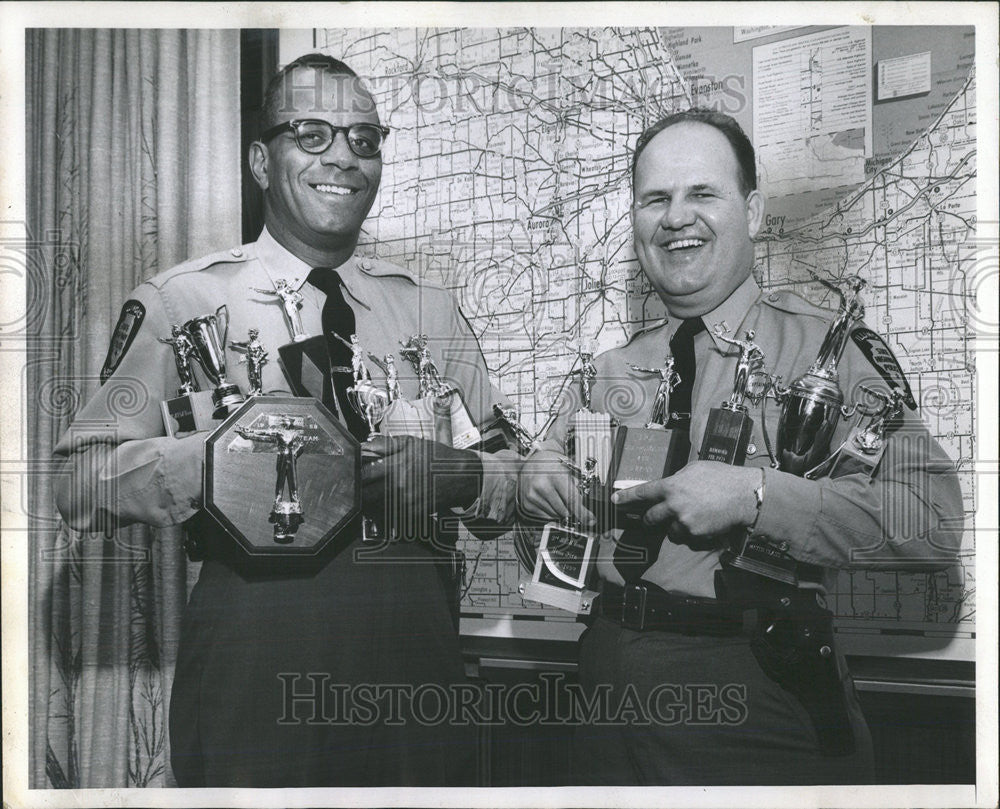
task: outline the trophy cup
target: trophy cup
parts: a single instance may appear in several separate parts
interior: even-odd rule
[[[753,329],[745,331],[745,340],[734,340],[718,334],[720,340],[741,349],[734,377],[733,391],[729,399],[710,411],[699,455],[700,460],[712,460],[734,465],[744,465],[753,423],[745,403],[748,398],[755,405],[759,404],[767,390],[769,379],[764,370],[764,354],[754,341],[755,333]]]
[[[589,615],[598,592],[590,589],[596,567],[596,534],[583,530],[579,524],[569,519],[558,522],[548,522],[543,529],[531,580],[519,584],[519,591],[524,598],[578,614]],[[588,458],[583,469],[573,463],[561,459],[564,465],[571,470],[578,479],[578,488],[585,499],[599,479],[594,458]]]
[[[211,429],[219,423],[213,416],[214,409],[211,392],[200,390],[191,362],[195,355],[195,346],[179,324],[173,324],[171,328],[171,336],[157,338],[161,342],[171,346],[179,378],[181,383],[177,396],[161,402],[161,409],[165,431],[169,436],[182,437],[197,431]]]
[[[903,390],[893,389],[887,394],[864,385],[859,385],[860,389],[880,405],[870,410],[859,403],[857,407],[857,418],[847,437],[829,459],[808,473],[811,478],[826,476],[833,478],[862,471],[870,477],[874,474],[884,453],[887,434],[898,426],[898,421],[906,395]]]
[[[212,394],[212,402],[216,409],[217,416],[232,412],[243,402],[243,397],[237,385],[228,381],[226,377],[226,360],[225,347],[229,321],[227,306],[222,305],[212,314],[200,316],[187,321],[181,328],[193,346],[192,355],[214,386]]]
[[[859,295],[866,283],[856,276],[849,279],[850,298],[836,285],[815,276],[821,283],[836,293],[840,301],[838,313],[829,327],[814,363],[788,387],[781,386],[779,377],[771,386],[771,395],[783,406],[777,429],[777,453],[772,453],[766,425],[762,423],[766,446],[775,468],[811,479],[827,465],[832,437],[841,417],[852,417],[856,406],[845,407],[837,368],[853,326],[863,315],[864,308]],[[722,564],[792,585],[798,584],[799,572],[808,568],[789,555],[785,544],[775,544],[763,537],[748,534],[738,552],[724,552]]]
[[[240,364],[246,364],[248,380],[248,397],[254,397],[262,395],[262,366],[267,363],[268,354],[259,338],[259,330],[251,327],[248,331],[248,341],[231,342],[229,347],[243,354],[239,360]]]

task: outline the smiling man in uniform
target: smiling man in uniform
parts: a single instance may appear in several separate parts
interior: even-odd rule
[[[905,408],[873,478],[861,472],[812,481],[769,467],[757,412],[745,467],[697,459],[709,413],[730,397],[740,351],[731,344],[752,329],[769,371],[790,382],[814,362],[833,315],[788,292],[762,293],[752,274],[755,236],[764,217],[764,201],[757,187],[753,147],[732,117],[703,109],[667,116],[640,135],[634,156],[632,222],[636,254],[646,277],[668,309],[669,319],[598,359],[592,406],[637,427],[643,423],[658,380],[627,376],[626,363],[642,368],[659,367],[669,353],[681,378],[672,395],[670,427],[690,437],[689,463],[674,475],[619,492],[614,502],[642,516],[642,525],[603,538],[599,570],[604,581],[597,617],[580,642],[580,677],[589,690],[608,689],[610,710],[636,699],[652,722],[642,725],[592,722],[579,728],[575,757],[580,781],[606,784],[671,785],[872,783],[872,744],[842,657],[802,636],[798,647],[779,648],[767,638],[786,635],[784,627],[829,628],[821,594],[840,567],[909,564],[944,565],[953,559],[964,513],[954,467],[913,411]],[[540,519],[571,517],[591,522],[571,477],[556,462],[567,429],[565,418],[556,422],[544,449],[529,458],[522,467],[519,498],[523,510]],[[773,596],[775,588],[754,575],[735,594],[720,575],[722,551],[746,532],[784,546],[795,559],[817,571],[817,577]],[[870,363],[854,339],[840,362],[840,384],[850,402],[863,384],[887,391],[904,378]],[[773,607],[779,629],[770,636],[758,618]],[[844,441],[849,425],[841,420],[830,448]],[[773,432],[779,408],[768,405],[768,418]]]
[[[158,403],[176,394],[173,351],[158,338],[171,335],[171,326],[227,304],[233,336],[255,328],[263,345],[273,352],[292,339],[281,298],[275,293],[282,281],[301,299],[301,324],[307,335],[340,334],[329,339],[330,365],[350,365],[350,346],[338,347],[353,334],[376,357],[399,351],[400,340],[425,333],[444,380],[462,390],[474,421],[486,421],[495,400],[476,339],[447,290],[420,281],[403,268],[356,253],[359,235],[379,189],[386,136],[371,96],[349,66],[315,53],[296,60],[274,77],[265,94],[258,141],[250,147],[250,168],[265,197],[265,227],[257,242],[183,264],[144,281],[130,296],[118,327],[103,386],[77,416],[80,421],[113,423],[115,429],[79,444],[64,438],[57,449],[71,471],[58,497],[61,512],[72,527],[95,532],[142,521],[153,526],[185,525],[187,549],[204,563],[184,616],[169,713],[173,772],[181,786],[295,786],[474,785],[474,727],[417,721],[406,699],[416,688],[464,683],[464,672],[441,553],[421,535],[388,546],[393,560],[360,559],[361,531],[314,559],[250,558],[202,511],[203,432],[179,439],[165,436]],[[510,453],[494,456],[403,437],[366,444],[379,461],[365,466],[364,509],[381,517],[384,502],[418,516],[447,511],[480,525],[510,520],[517,478]],[[115,392],[139,378],[149,397],[137,414],[123,414],[114,407]],[[363,440],[369,429],[338,392],[326,390],[323,401]],[[262,367],[263,393],[289,393],[289,385],[276,361]],[[418,379],[399,374],[403,396],[417,399]],[[447,485],[434,485],[430,459],[448,467]]]

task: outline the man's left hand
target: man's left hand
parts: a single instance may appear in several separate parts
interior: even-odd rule
[[[670,477],[646,483],[615,493],[612,501],[620,506],[631,506],[630,511],[643,512],[643,522],[648,525],[665,527],[672,541],[685,543],[725,534],[733,528],[750,526],[756,518],[756,500],[754,492],[760,480],[760,471],[755,468],[737,467],[713,461],[694,461]]]
[[[378,520],[386,516],[394,523],[411,519],[423,519],[428,515],[449,508],[466,508],[479,497],[482,481],[482,461],[474,451],[457,449],[435,442],[410,436],[378,436],[363,445],[362,475],[364,512]]]

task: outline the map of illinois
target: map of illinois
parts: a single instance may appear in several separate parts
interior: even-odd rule
[[[656,29],[448,29],[330,30],[319,32],[322,49],[345,60],[369,81],[384,122],[393,128],[379,197],[367,233],[380,254],[454,290],[480,341],[495,383],[519,409],[528,428],[540,425],[581,344],[605,351],[664,314],[662,306],[642,277],[632,251],[628,219],[631,151],[641,129],[666,113],[691,107],[691,94]],[[830,306],[818,285],[807,283],[806,267],[833,281],[854,272],[867,279],[867,322],[888,340],[908,375],[926,421],[952,457],[963,460],[962,483],[968,512],[962,564],[936,574],[845,573],[832,603],[845,624],[875,631],[886,622],[930,632],[945,623],[971,633],[975,586],[971,546],[974,491],[969,459],[973,457],[974,362],[969,340],[967,270],[975,260],[975,83],[972,75],[946,111],[895,160],[831,208],[791,230],[776,222],[759,237],[756,272],[764,288],[791,286],[806,297]],[[517,581],[525,576],[507,540],[466,544],[470,570],[465,606],[516,613],[534,610],[517,595]]]

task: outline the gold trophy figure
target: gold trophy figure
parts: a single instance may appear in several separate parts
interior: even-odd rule
[[[275,281],[275,288],[269,289],[250,287],[251,290],[262,294],[276,297],[280,302],[293,342],[301,342],[309,338],[303,327],[300,310],[304,298],[299,291],[291,288],[285,279],[280,278]]]
[[[268,429],[256,429],[237,425],[233,431],[245,439],[277,445],[275,499],[268,519],[274,526],[274,543],[285,544],[292,542],[297,529],[306,520],[297,489],[296,470],[296,460],[307,445],[316,441],[315,437],[307,436],[294,425],[294,419],[285,416],[279,417],[276,425]]]
[[[195,347],[193,342],[184,332],[180,324],[172,324],[171,329],[171,338],[156,338],[161,342],[172,346],[177,371],[181,384],[178,393],[182,395],[200,391],[199,386],[194,376],[191,360],[195,354]]]
[[[247,365],[248,385],[248,397],[254,397],[262,395],[262,366],[267,363],[268,353],[259,339],[259,330],[255,328],[249,328],[247,341],[235,341],[230,343],[230,348],[243,354],[239,362]]]
[[[654,394],[653,401],[648,419],[645,425],[645,429],[665,429],[671,417],[670,404],[670,395],[681,379],[680,375],[674,370],[674,358],[670,355],[666,355],[664,362],[664,366],[658,369],[641,367],[626,361],[626,366],[634,372],[659,375],[660,381]]]

